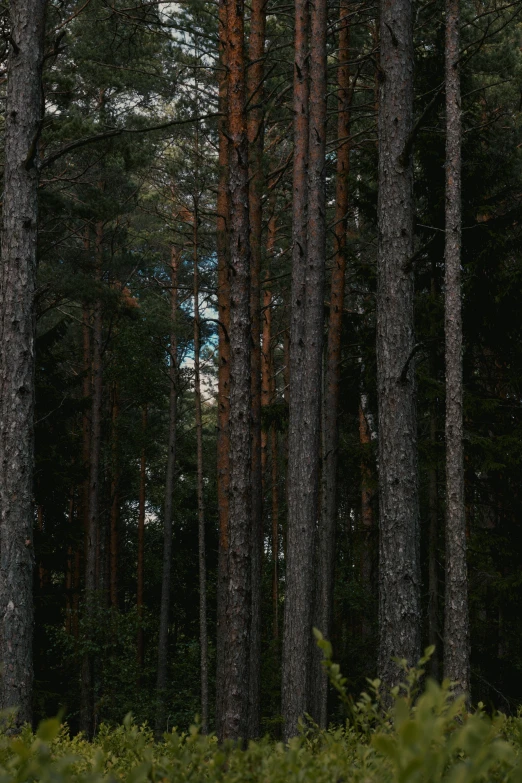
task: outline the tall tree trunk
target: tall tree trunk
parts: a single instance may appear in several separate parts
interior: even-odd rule
[[[279,532],[278,473],[277,446],[277,432],[273,422],[269,428],[262,428],[261,450],[262,460],[262,472],[265,488],[269,484],[267,473],[268,446],[270,441],[271,465],[270,487],[271,491],[271,536],[272,558],[272,598],[273,638],[277,641],[279,634],[279,579],[278,566]],[[262,369],[261,375],[262,381],[261,400],[263,408],[275,402],[276,392],[272,345],[272,293],[270,288],[271,266],[271,260],[274,251],[277,226],[277,219],[275,213],[275,199],[271,197],[271,212],[268,223],[267,246],[267,259],[265,275],[265,286],[263,292],[263,317],[261,363]]]
[[[335,217],[335,254],[331,282],[324,397],[321,523],[319,527],[317,569],[317,587],[315,595],[315,626],[329,639],[333,596],[335,549],[335,534],[337,511],[337,473],[339,428],[338,424],[342,321],[346,265],[347,221],[349,202],[348,186],[350,157],[350,146],[348,142],[350,127],[350,83],[349,60],[350,30],[348,15],[350,6],[347,0],[342,0],[340,7],[339,57],[338,76],[338,138],[342,140],[337,153],[336,208]],[[326,728],[328,720],[327,703],[328,679],[321,665],[322,653],[315,647],[313,676],[314,684],[314,697],[313,712],[315,720],[321,727]]]
[[[461,278],[460,270],[461,258],[461,105],[459,63],[460,53],[460,15],[459,0],[446,0],[446,36],[445,57],[446,101],[446,179],[445,266],[446,416],[445,428],[446,442],[446,574],[444,637],[444,676],[458,683],[458,692],[469,692],[469,645],[464,487],[462,347]]]
[[[261,375],[261,408],[265,407],[274,402],[274,370],[272,358],[272,295],[270,282],[271,276],[271,261],[274,251],[277,228],[277,218],[275,212],[275,195],[273,189],[270,198],[270,216],[268,220],[267,234],[265,278],[262,300]],[[265,426],[261,432],[261,459],[263,480],[266,481],[266,472],[268,441],[268,432]]]
[[[208,713],[209,709],[208,686],[208,648],[207,615],[206,559],[203,455],[203,435],[200,363],[201,339],[201,321],[199,303],[198,234],[198,201],[194,198],[193,227],[193,254],[194,326],[194,375],[195,409],[197,452],[197,496],[198,518],[198,553],[199,575],[199,620],[200,644],[201,711],[201,727],[204,734],[208,734]]]
[[[102,340],[103,316],[101,295],[98,291],[93,309],[92,344],[92,375],[91,422],[89,468],[88,526],[86,532],[85,585],[85,619],[88,632],[92,632],[94,620],[96,594],[100,586],[99,575],[99,493],[103,378],[102,373]],[[82,662],[81,684],[80,727],[87,737],[92,736],[94,715],[93,672],[93,661],[89,653],[85,653]],[[102,274],[103,224],[99,221],[96,226],[96,240],[94,277],[97,287],[101,285]]]
[[[250,244],[251,256],[251,292],[250,299],[252,342],[251,369],[252,393],[252,523],[251,581],[252,611],[250,645],[248,737],[258,738],[260,731],[261,628],[261,600],[263,553],[263,529],[261,443],[261,366],[260,321],[262,217],[264,122],[262,103],[263,99],[264,59],[266,16],[266,0],[252,0],[250,25],[248,82],[247,86],[250,109],[248,116],[249,167],[250,171],[249,196]]]
[[[83,403],[84,407],[82,418],[82,462],[84,475],[81,504],[84,533],[84,542],[87,546],[87,534],[89,522],[89,473],[91,426],[89,410],[89,404],[92,405],[91,397],[92,393],[92,367],[91,344],[91,308],[84,302],[82,309],[82,347],[83,351],[82,364],[83,377],[82,386]],[[88,252],[88,238],[85,245]],[[85,548],[85,557],[87,551]]]
[[[274,640],[279,640],[279,503],[278,480],[278,459],[277,432],[273,424],[270,431],[271,441],[271,482],[272,502],[271,515],[272,529],[271,533],[272,543],[272,592],[273,614],[273,636]]]
[[[433,462],[428,471],[428,496],[429,518],[428,559],[428,641],[435,649],[430,661],[430,671],[433,678],[439,681],[440,673],[440,654],[439,595],[438,582],[439,578],[438,559],[439,536],[438,511],[437,469]],[[433,409],[430,413],[430,437],[432,452],[436,446],[436,416]]]
[[[285,362],[289,376],[289,428],[287,440],[287,517],[285,562],[286,566],[282,667],[282,712],[285,723],[284,736],[289,737],[296,733],[298,718],[308,710],[309,635],[313,546],[313,530],[305,510],[302,493],[306,490],[309,507],[309,494],[313,487],[304,488],[301,473],[303,457],[301,453],[303,417],[302,380],[307,370],[304,346],[304,332],[306,316],[306,290],[309,108],[308,65],[309,0],[295,0],[294,61],[293,91],[294,133],[292,226],[292,266],[289,340],[285,341]]]
[[[219,122],[219,174],[217,204],[218,315],[219,321],[218,346],[219,361],[218,372],[218,425],[217,448],[217,491],[219,526],[217,608],[216,673],[216,733],[222,735],[221,720],[223,716],[223,704],[224,664],[227,643],[226,632],[226,591],[228,568],[228,501],[229,479],[229,424],[230,348],[229,336],[230,322],[230,288],[228,262],[228,237],[229,217],[227,111],[227,62],[226,41],[227,9],[226,0],[219,0],[219,53],[220,59],[219,82],[219,104],[221,115]]]
[[[38,571],[39,583],[40,590],[43,590],[48,581],[48,573],[46,569],[40,556],[38,567]],[[37,524],[40,535],[42,535],[44,530],[44,511],[43,507],[40,503],[37,507]]]
[[[374,542],[374,535],[375,525],[373,503],[374,496],[372,471],[369,450],[372,439],[371,415],[368,410],[366,393],[362,392],[360,397],[359,414],[359,442],[362,448],[361,465],[361,542],[360,565],[360,576],[364,597],[369,598],[374,594],[374,563],[375,559]],[[361,635],[366,644],[370,641],[372,629],[372,618],[368,611],[368,605],[366,601],[362,610]]]
[[[115,382],[113,389],[112,416],[112,435],[111,439],[112,461],[111,500],[110,529],[110,604],[114,609],[118,609],[118,568],[119,546],[120,506],[120,481],[119,458],[119,441],[118,424],[120,407],[118,386]]]
[[[137,578],[137,608],[138,618],[137,659],[139,669],[143,669],[144,659],[144,637],[142,624],[143,620],[144,594],[144,561],[145,527],[146,495],[146,461],[145,442],[147,427],[148,410],[146,403],[142,410],[142,436],[143,440],[141,450],[140,463],[138,526]]]
[[[31,720],[33,667],[32,660],[33,605],[32,592],[33,552],[33,510],[32,506],[34,450],[33,443],[34,381],[34,299],[36,271],[38,169],[36,164],[43,109],[41,75],[43,57],[45,0],[22,0],[10,3],[10,42],[7,66],[7,93],[5,111],[4,146],[3,226],[1,242],[0,299],[0,604],[2,620],[0,639],[0,709],[18,707],[16,724]]]
[[[271,386],[273,369],[272,362],[271,337],[271,310],[272,296],[268,281],[270,276],[270,268],[267,266],[266,275],[267,280],[263,292],[262,329],[261,363],[261,406],[262,410],[272,402],[271,395]],[[268,443],[269,429],[263,427],[261,433],[261,468],[264,485],[266,487],[266,473],[268,450]]]
[[[326,106],[326,0],[317,0],[312,4],[310,30],[310,74],[308,158],[309,162],[307,227],[308,233],[307,253],[293,257],[292,286],[291,375],[289,447],[288,530],[283,651],[282,709],[284,722],[284,735],[287,739],[297,734],[299,718],[312,706],[310,702],[314,540],[318,508],[321,384],[322,370],[324,286],[326,241],[325,186]],[[297,35],[299,14],[307,12],[296,0],[296,65],[301,42]],[[304,278],[304,300],[299,301],[298,286]],[[298,78],[295,89],[299,93],[301,88]],[[297,156],[293,166],[300,160],[295,139]],[[294,182],[294,198],[299,194]]]
[[[67,556],[65,580],[66,600],[66,608],[65,629],[67,634],[71,634],[72,630],[73,614],[73,602],[74,562],[75,549],[70,543],[67,549]],[[75,501],[74,488],[70,490],[68,521],[68,525],[69,531],[72,531],[74,522]]]
[[[168,659],[168,639],[170,611],[173,497],[176,466],[177,383],[178,384],[177,344],[176,325],[178,299],[178,277],[179,251],[172,247],[171,258],[171,291],[170,295],[171,311],[170,358],[169,378],[170,385],[168,454],[165,487],[163,556],[159,635],[158,646],[157,701],[155,724],[155,735],[159,738],[166,729],[166,698]]]
[[[401,673],[393,657],[404,658],[411,664],[417,661],[420,651],[420,580],[416,416],[415,397],[414,324],[414,279],[410,261],[413,254],[413,171],[411,149],[411,136],[413,124],[413,66],[414,60],[411,0],[394,0],[380,3],[380,59],[381,75],[379,107],[379,172],[378,221],[379,235],[377,289],[377,372],[379,423],[380,573],[379,619],[380,623],[379,674],[385,686],[395,685]]]
[[[221,739],[245,738],[248,730],[248,695],[250,638],[251,600],[250,580],[251,548],[251,359],[249,221],[248,208],[248,152],[244,42],[244,5],[242,0],[227,0],[228,129],[229,149],[230,223],[229,231],[230,249],[230,370],[228,536],[228,569],[224,609],[226,654],[223,664],[221,714],[219,721]]]

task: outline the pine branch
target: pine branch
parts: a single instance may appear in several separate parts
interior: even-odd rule
[[[75,141],[65,145],[60,149],[43,159],[40,163],[40,168],[42,169],[50,165],[63,156],[75,150],[103,140],[120,136],[124,134],[133,134],[146,133],[169,128],[181,125],[188,124],[221,116],[220,112],[178,120],[174,120],[159,124],[142,128],[115,128],[81,139]]]

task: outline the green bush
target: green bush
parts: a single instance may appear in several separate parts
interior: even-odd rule
[[[34,735],[28,727],[17,738],[5,733],[0,736],[0,783],[23,783],[27,781],[97,783],[112,781],[174,783],[433,783],[522,783],[522,718],[497,715],[492,718],[483,713],[481,706],[474,712],[467,711],[464,698],[454,698],[449,682],[439,685],[429,679],[421,689],[425,657],[415,669],[405,668],[404,684],[382,698],[379,680],[372,681],[357,703],[351,703],[345,691],[345,682],[336,664],[332,663],[330,645],[319,636],[318,642],[325,654],[325,669],[350,714],[344,726],[321,731],[310,722],[303,727],[301,735],[285,745],[267,739],[250,743],[244,750],[234,743],[218,746],[215,736],[203,736],[196,725],[186,734],[174,730],[157,743],[147,725],[137,726],[130,716],[117,729],[102,725],[94,741],[88,743],[80,734],[71,738],[67,726],[54,719],[43,722]],[[393,706],[387,711],[383,707],[391,698]]]

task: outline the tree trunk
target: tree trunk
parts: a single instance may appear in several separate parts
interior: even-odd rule
[[[271,395],[271,387],[273,370],[272,361],[271,338],[271,314],[272,296],[268,281],[263,290],[262,331],[261,368],[261,406],[262,410],[272,402]],[[266,487],[266,473],[268,450],[268,443],[269,429],[263,427],[261,433],[261,468],[264,485]],[[267,281],[269,280],[270,274],[270,267],[267,265],[266,274]]]
[[[428,641],[435,649],[430,661],[430,672],[432,677],[438,681],[440,676],[439,650],[440,646],[439,601],[438,581],[439,577],[438,560],[439,549],[438,510],[437,470],[432,456],[433,463],[428,469],[428,495],[429,517],[428,556]],[[430,413],[430,437],[432,452],[436,449],[436,417],[433,409]]]
[[[262,301],[262,325],[261,356],[261,408],[265,407],[274,402],[275,381],[272,354],[272,295],[270,282],[272,265],[271,260],[274,253],[277,224],[277,218],[275,212],[275,204],[274,191],[272,190],[270,198],[270,216],[268,220],[267,233],[265,279]],[[261,455],[263,480],[266,481],[266,471],[268,444],[268,432],[265,426],[261,432]]]
[[[375,523],[373,505],[373,481],[369,450],[372,439],[371,422],[372,418],[368,411],[367,404],[367,395],[362,391],[359,408],[359,442],[362,448],[361,467],[361,542],[360,565],[360,578],[365,599],[362,611],[361,636],[366,643],[370,643],[372,632],[372,617],[368,612],[368,601],[374,594],[374,563],[375,559],[374,542]]]
[[[33,668],[32,659],[33,603],[32,595],[33,549],[33,510],[32,506],[34,450],[33,445],[34,379],[34,300],[36,269],[38,171],[37,167],[38,141],[43,113],[41,78],[44,37],[44,0],[22,0],[10,4],[10,42],[7,66],[7,92],[5,112],[4,147],[3,228],[1,242],[0,297],[0,489],[0,605],[2,620],[0,640],[0,709],[17,708],[16,725],[31,721]]]
[[[379,423],[380,573],[379,619],[380,623],[379,675],[385,687],[395,685],[402,674],[392,657],[405,658],[410,665],[417,662],[420,652],[420,583],[416,416],[415,401],[414,320],[414,279],[410,261],[413,254],[413,173],[411,149],[411,135],[413,123],[413,41],[411,0],[394,0],[380,4],[380,57],[381,77],[379,103],[379,172],[378,222],[379,234],[377,288],[377,372]]]
[[[139,500],[138,521],[137,583],[137,609],[138,617],[137,660],[139,669],[143,669],[144,659],[144,638],[142,625],[143,621],[144,593],[144,555],[145,533],[146,477],[146,463],[145,442],[147,426],[147,405],[144,405],[142,411],[142,436],[143,440],[142,444],[140,460]]]
[[[218,425],[217,448],[217,491],[219,526],[217,607],[216,674],[216,732],[220,737],[222,733],[220,722],[223,715],[223,704],[224,663],[226,652],[226,588],[228,576],[228,503],[229,477],[229,425],[230,351],[229,333],[230,325],[230,288],[228,264],[228,238],[229,216],[227,114],[227,95],[226,36],[227,14],[226,0],[219,0],[219,50],[220,60],[219,83],[219,104],[221,115],[219,122],[219,174],[217,204],[218,316],[219,320],[218,351],[219,356],[218,377]]]
[[[459,64],[460,52],[460,17],[459,0],[446,0],[446,36],[445,59],[446,97],[446,175],[445,296],[446,421],[445,425],[446,447],[446,576],[444,638],[444,676],[458,683],[457,692],[469,692],[469,644],[464,486],[463,422],[462,339],[461,286],[460,266],[461,262],[461,107]]]
[[[306,295],[308,169],[309,100],[308,77],[308,44],[309,10],[308,0],[295,0],[294,61],[293,92],[294,134],[292,227],[292,265],[290,323],[290,333],[285,363],[289,373],[289,417],[287,475],[287,549],[285,553],[286,571],[282,663],[282,714],[285,722],[284,735],[286,739],[297,732],[297,719],[308,710],[309,634],[311,630],[311,591],[314,523],[312,527],[304,508],[302,493],[306,491],[308,497],[312,487],[303,488],[301,444],[303,420],[302,379],[307,370],[304,342]]]
[[[89,465],[88,525],[86,533],[85,586],[85,617],[87,632],[91,633],[93,629],[96,594],[100,587],[99,560],[99,485],[103,380],[102,373],[102,335],[103,322],[102,301],[98,293],[93,309],[92,342],[92,374],[91,423]],[[87,737],[92,737],[94,716],[93,671],[93,660],[89,654],[85,652],[82,664],[81,684],[80,727]],[[102,276],[103,227],[99,221],[96,227],[96,239],[94,276],[96,285],[100,287]]]
[[[115,382],[113,389],[112,420],[112,437],[111,441],[112,457],[111,505],[110,524],[110,604],[114,609],[118,609],[118,569],[120,512],[120,495],[119,488],[120,482],[119,459],[119,435],[118,431],[119,409],[119,395],[118,386]]]
[[[342,140],[337,152],[336,208],[335,217],[335,254],[331,282],[324,398],[321,523],[319,527],[317,567],[317,587],[315,595],[315,626],[329,639],[330,632],[334,577],[335,547],[335,534],[337,511],[337,472],[339,428],[338,424],[342,321],[346,265],[347,219],[349,203],[348,185],[350,157],[350,146],[348,140],[350,128],[350,83],[349,60],[350,29],[348,16],[350,7],[347,0],[342,0],[340,7],[339,57],[338,76],[338,138]],[[314,648],[313,691],[314,702],[313,711],[314,718],[321,727],[326,728],[328,720],[327,704],[328,678],[321,665],[322,653],[318,648]]]
[[[91,344],[91,311],[89,306],[84,303],[82,309],[82,346],[83,350],[82,365],[83,374],[82,389],[84,408],[82,418],[82,461],[84,476],[81,501],[85,543],[84,552],[86,557],[87,534],[89,522],[89,473],[91,426],[89,411],[89,403],[92,407],[92,367]],[[87,252],[89,248],[88,238],[85,244]]]
[[[250,171],[249,202],[251,266],[251,294],[250,299],[252,342],[251,369],[252,393],[252,523],[251,581],[252,609],[250,648],[248,738],[258,738],[260,733],[261,626],[261,601],[263,554],[263,504],[261,450],[261,366],[260,321],[262,217],[264,122],[262,102],[263,98],[265,32],[266,22],[266,0],[253,0],[251,8],[249,45],[248,92],[250,110],[248,116],[249,165]]]
[[[262,429],[261,449],[262,461],[262,474],[266,493],[266,488],[269,483],[267,473],[268,447],[270,441],[271,465],[270,485],[271,493],[271,536],[272,558],[272,603],[273,637],[277,641],[279,634],[279,582],[278,565],[279,531],[278,475],[277,452],[277,434],[274,422],[267,428]],[[265,275],[265,286],[263,292],[263,317],[261,363],[262,370],[261,399],[262,408],[275,403],[276,391],[272,346],[272,293],[270,289],[271,261],[274,251],[277,226],[277,219],[275,213],[275,199],[271,197],[271,213],[268,221],[267,250],[267,259]]]
[[[230,224],[229,230],[230,250],[230,369],[228,535],[228,569],[224,609],[226,653],[223,663],[221,715],[219,721],[221,740],[245,738],[248,730],[249,662],[251,606],[250,573],[251,557],[251,341],[250,308],[250,263],[248,197],[248,140],[247,135],[244,42],[244,5],[242,0],[227,0],[228,128],[229,152]]]
[[[282,709],[284,722],[284,735],[287,739],[297,734],[299,718],[310,709],[311,663],[314,539],[317,519],[320,439],[320,413],[321,395],[326,226],[325,213],[326,79],[326,0],[318,0],[312,5],[310,31],[310,100],[308,149],[309,169],[308,175],[307,252],[293,258],[292,279],[292,326],[290,352],[291,370],[288,490],[288,530],[283,651]],[[306,15],[306,9],[296,0],[296,74],[300,67],[297,62],[301,49],[299,16]],[[304,281],[304,300],[299,299],[299,286]],[[296,137],[296,156],[294,166],[300,161]],[[294,197],[298,198],[299,191],[294,181]],[[303,111],[300,101],[294,109]],[[295,92],[300,93],[299,77]],[[298,114],[297,127],[302,122]]]
[[[203,433],[200,365],[201,337],[201,322],[199,304],[198,234],[198,204],[195,198],[193,218],[193,258],[194,262],[193,277],[194,299],[194,379],[197,452],[197,496],[198,518],[198,552],[199,574],[199,614],[200,648],[201,706],[201,727],[204,734],[208,733],[208,649],[207,616],[206,559],[205,534],[205,522],[203,456]]]
[[[272,425],[270,430],[271,440],[271,480],[272,502],[271,516],[272,528],[272,592],[273,614],[273,637],[276,642],[279,638],[279,504],[278,481],[278,460],[277,433],[274,425]]]
[[[69,544],[67,551],[66,573],[65,578],[66,602],[66,608],[65,629],[67,634],[71,634],[73,626],[74,585],[74,561],[75,551],[73,546]],[[68,519],[69,532],[73,530],[75,511],[75,499],[74,488],[70,491]]]
[[[165,485],[164,528],[162,578],[159,637],[158,644],[157,697],[155,728],[156,737],[160,738],[166,727],[166,699],[168,656],[168,641],[170,610],[173,496],[176,466],[177,383],[178,379],[176,322],[178,301],[178,276],[179,254],[177,248],[172,248],[171,259],[171,291],[170,295],[171,311],[170,358],[169,378],[170,386],[168,455]]]

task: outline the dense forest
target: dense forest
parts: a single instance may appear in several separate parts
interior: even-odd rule
[[[312,628],[329,640],[346,679],[345,703],[374,677],[392,688],[430,645],[429,674],[485,708],[515,715],[522,704],[522,320],[522,4],[506,0],[267,0],[6,0],[1,4],[0,79],[3,180],[0,293],[0,709],[15,708],[17,725],[62,713],[72,729],[93,738],[102,723],[117,724],[130,712],[160,735],[174,726],[188,727],[198,714],[203,734],[215,731],[219,739],[292,738],[308,720],[324,727],[342,720],[343,708],[328,680]]]

